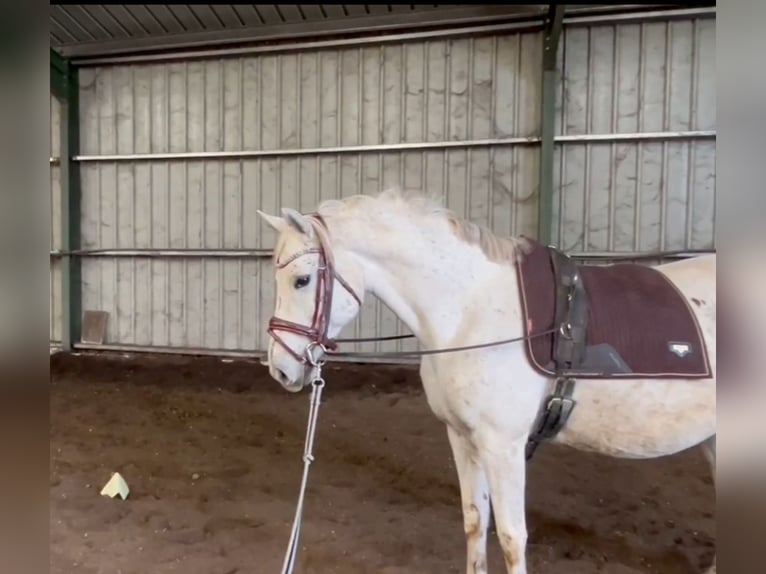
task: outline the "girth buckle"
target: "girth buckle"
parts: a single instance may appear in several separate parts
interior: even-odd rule
[[[526,460],[530,459],[541,441],[555,437],[566,424],[576,404],[573,395],[575,380],[569,377],[559,377],[556,381],[556,385],[552,394],[547,398],[545,406],[528,440],[526,448]]]

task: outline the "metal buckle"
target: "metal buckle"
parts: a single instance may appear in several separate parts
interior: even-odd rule
[[[327,348],[321,343],[312,340],[307,346],[305,350],[305,358],[310,365],[314,367],[321,368],[327,361],[323,358],[327,352]],[[317,358],[314,354],[314,350],[318,348],[321,353]]]
[[[325,386],[325,382],[320,373],[316,376],[314,378],[311,382],[312,387],[318,388],[322,388]]]

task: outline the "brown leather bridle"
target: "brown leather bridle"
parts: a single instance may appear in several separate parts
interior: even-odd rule
[[[319,214],[306,215],[315,230],[319,246],[302,250],[292,255],[282,262],[275,262],[275,269],[282,269],[300,257],[312,254],[318,254],[318,264],[316,282],[316,301],[311,325],[307,326],[273,316],[269,321],[267,333],[294,358],[301,363],[315,364],[317,359],[311,351],[317,347],[323,351],[337,348],[337,341],[329,338],[328,333],[332,308],[333,287],[335,279],[350,293],[360,307],[362,303],[360,298],[346,281],[335,270],[331,249],[329,249],[326,224]],[[279,336],[278,331],[293,333],[308,338],[309,343],[303,355],[296,352]]]

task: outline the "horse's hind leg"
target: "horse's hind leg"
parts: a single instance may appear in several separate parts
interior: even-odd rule
[[[486,476],[478,458],[478,454],[472,444],[455,430],[448,426],[448,435],[457,468],[461,495],[467,550],[466,574],[487,574],[486,544],[490,510],[489,493]]]
[[[714,483],[716,479],[716,435],[714,435],[702,443],[702,449],[704,454],[710,465]],[[714,556],[713,564],[706,574],[716,574],[716,559]]]

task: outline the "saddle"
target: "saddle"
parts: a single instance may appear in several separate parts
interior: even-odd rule
[[[705,344],[697,320],[685,298],[664,274],[654,268],[637,264],[615,264],[607,266],[579,265],[557,250],[528,239],[532,250],[517,262],[517,273],[521,295],[526,336],[556,328],[555,334],[534,337],[526,341],[527,356],[534,369],[547,376],[572,378],[576,377],[610,379],[663,378],[704,379],[712,376]]]

